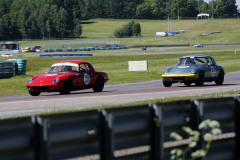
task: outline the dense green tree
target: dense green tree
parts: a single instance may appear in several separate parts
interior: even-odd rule
[[[145,0],[145,2],[141,4],[140,3],[137,7],[136,14],[138,18],[145,18],[143,19],[153,18],[154,16],[152,13],[152,9],[153,9],[151,4],[151,0]]]
[[[169,16],[176,19],[179,18],[195,18],[198,13],[208,13],[217,17],[234,17],[237,13],[236,0],[212,0],[208,3],[204,2],[204,0],[0,0],[0,40],[28,38],[47,38],[80,37],[82,33],[81,20],[93,18],[111,18],[132,19],[136,18],[143,19],[164,19]],[[140,35],[132,32],[135,30],[141,30],[140,25],[134,25],[134,27],[130,27],[126,25],[124,30],[118,29],[118,33],[123,36],[127,34],[134,35]]]
[[[152,9],[153,7],[152,13],[154,16],[154,18],[161,19],[163,19],[165,15],[166,17],[167,13],[165,12],[166,4],[163,0],[153,0],[152,5]]]
[[[172,0],[171,7],[171,12],[173,17],[177,19],[186,17],[184,18],[196,17],[199,12],[197,10],[197,2],[194,0]]]
[[[209,8],[207,3],[203,0],[198,0],[197,4],[198,2],[198,6],[197,9],[199,13],[208,13],[208,9],[209,11],[208,7]]]
[[[56,22],[56,30],[58,33],[59,37],[64,38],[67,34],[67,12],[64,8],[60,8],[58,12],[57,17],[58,20]]]
[[[11,19],[9,14],[10,10],[10,5],[8,4],[11,4],[13,0],[1,0],[0,3],[0,39],[5,40],[9,39],[13,36],[12,34],[12,30]]]
[[[165,11],[166,3],[162,0],[145,0],[144,3],[139,4],[137,7],[136,13],[137,17],[141,18],[150,19],[148,18],[153,19],[161,19],[168,14],[165,13]]]
[[[185,7],[183,8],[185,8],[184,12],[182,14],[183,17],[196,17],[199,12],[197,10],[197,4],[195,0],[187,0],[185,4],[184,3]]]
[[[12,35],[11,32],[11,25],[10,18],[9,14],[5,14],[1,17],[0,18],[0,34],[1,32],[0,37],[0,39],[5,40],[6,40],[10,39]]]
[[[233,17],[235,13],[236,15],[237,13],[237,9],[236,0],[217,0],[216,7],[216,15],[220,17]]]
[[[80,21],[79,22],[75,24],[75,27],[73,32],[73,36],[76,37],[80,37],[82,33],[82,29]]]

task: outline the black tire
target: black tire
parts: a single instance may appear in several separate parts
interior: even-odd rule
[[[218,77],[215,81],[216,85],[222,85],[224,81],[224,72],[221,70],[219,73]]]
[[[73,88],[71,80],[67,79],[64,83],[63,88],[61,89],[59,93],[62,94],[69,94],[72,90],[72,86]]]
[[[187,86],[191,86],[191,82],[185,82],[183,83]]]
[[[198,79],[196,83],[195,82],[196,86],[203,86],[205,77],[204,72],[201,71],[198,76]]]
[[[29,91],[29,94],[32,96],[39,96],[41,92],[35,91]]]
[[[104,79],[102,77],[98,77],[94,86],[93,89],[94,92],[101,92],[103,90],[104,86]]]
[[[172,83],[170,82],[163,81],[163,85],[166,87],[171,87]]]

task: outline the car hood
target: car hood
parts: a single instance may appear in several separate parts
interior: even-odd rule
[[[166,70],[168,72],[165,74],[189,74],[189,71],[193,70],[198,71],[196,70],[200,67],[197,65],[185,65],[187,66],[182,65],[181,66],[177,66],[171,67]]]
[[[41,86],[46,85],[52,85],[55,83],[52,83],[52,79],[53,80],[57,78],[59,79],[59,83],[62,79],[66,79],[65,78],[75,74],[76,73],[45,73],[47,74],[43,74],[36,76],[35,76],[31,78],[35,80],[30,84],[33,85]]]

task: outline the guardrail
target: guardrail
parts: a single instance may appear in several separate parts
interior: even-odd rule
[[[127,107],[107,109],[70,113],[41,116],[34,116],[26,118],[20,118],[0,121],[0,159],[20,159],[55,160],[96,155],[97,159],[107,160],[120,159],[157,160],[170,160],[170,150],[175,146],[167,146],[163,145],[173,141],[168,137],[171,132],[175,132],[182,133],[182,126],[188,126],[196,130],[201,121],[207,119],[212,119],[220,122],[223,134],[228,134],[235,135],[214,140],[209,151],[206,158],[213,160],[233,160],[240,159],[240,97],[227,97],[223,98],[204,99],[192,100],[187,100],[165,103],[152,104],[140,106]],[[203,148],[205,142],[202,136],[200,142],[195,149]],[[124,150],[137,148],[137,151],[129,153]],[[123,151],[120,155],[115,153],[119,151]],[[142,150],[138,147],[143,147],[148,148]],[[183,147],[187,144],[183,144],[178,147]]]
[[[149,47],[187,47],[191,45],[189,44],[171,44],[169,45],[165,44],[167,45],[134,45],[131,47],[136,48]]]
[[[40,57],[78,57],[89,56],[93,56],[93,54],[40,54]]]
[[[88,51],[103,50],[116,50],[123,49],[127,49],[129,48],[125,46],[121,47],[123,46],[116,47],[112,46],[114,47],[109,46],[111,47],[92,47],[76,48],[70,48],[54,49],[45,49],[44,52],[68,52],[83,51]]]

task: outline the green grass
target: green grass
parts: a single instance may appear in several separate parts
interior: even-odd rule
[[[225,19],[191,20],[174,20],[169,23],[169,29],[173,31],[183,30],[187,31],[183,34],[179,34],[172,37],[160,38],[156,36],[156,32],[168,32],[168,20],[134,20],[139,23],[140,23],[142,32],[141,35],[145,38],[114,38],[114,31],[118,28],[122,27],[122,25],[127,23],[132,20],[99,19],[90,19],[92,20],[82,21],[82,28],[83,26],[82,37],[88,38],[86,39],[62,40],[38,41],[20,41],[20,47],[31,45],[37,45],[49,43],[76,41],[102,40],[118,41],[122,44],[127,44],[128,46],[137,45],[150,45],[173,44],[180,44],[185,43],[189,44],[200,43],[240,43],[240,19]],[[220,31],[221,33],[211,35],[203,37],[200,37],[199,34],[211,32],[212,31]]]
[[[28,79],[32,76],[47,72],[52,64],[57,61],[72,59],[78,59],[87,61],[93,64],[96,70],[106,71],[109,75],[110,80],[106,85],[154,80],[161,79],[161,75],[163,70],[171,66],[175,65],[180,57],[187,54],[192,54],[193,51],[200,51],[200,54],[207,54],[213,56],[219,65],[223,65],[227,72],[240,71],[240,55],[240,46],[217,46],[215,47],[193,48],[194,47],[186,48],[149,48],[145,51],[143,51],[139,48],[132,48],[121,50],[92,51],[86,52],[73,52],[76,53],[89,53],[93,54],[93,57],[69,58],[39,58],[39,53],[27,53],[15,54],[13,58],[26,59],[27,61],[27,73],[23,76],[17,76],[7,79],[0,79],[0,97],[5,96],[27,94],[27,91],[25,85]],[[43,44],[56,43],[61,43],[75,41],[116,41],[131,47],[133,45],[150,45],[194,43],[240,43],[240,19],[194,20],[172,20],[170,27],[173,30],[185,30],[186,33],[177,35],[172,37],[160,38],[155,36],[156,32],[164,31],[168,31],[168,20],[135,20],[141,24],[143,38],[113,38],[114,30],[129,22],[131,20],[98,19],[92,19],[94,20],[83,21],[83,32],[82,36],[87,38],[68,40],[53,40],[19,41],[20,47],[34,45],[41,45],[45,48],[54,48],[54,46],[48,47]],[[128,61],[134,61],[137,60],[148,60],[148,72],[128,72]],[[223,33],[220,33],[203,37],[197,36],[200,34],[210,32],[212,31],[220,31]],[[216,50],[225,50],[227,49],[238,50],[236,55],[233,51],[224,52]],[[0,61],[8,59],[6,58],[0,58]],[[212,53],[204,52],[209,50]]]
[[[141,44],[143,41],[148,42],[144,44],[166,44],[179,43],[183,43],[180,41],[184,41],[194,43],[236,43],[240,42],[240,23],[239,19],[210,19],[206,20],[174,20],[169,23],[169,27],[171,31],[185,30],[186,33],[177,35],[172,38],[177,39],[177,41],[170,40],[169,38],[145,38],[144,40],[140,39],[131,39],[133,40],[125,39],[120,39],[121,43],[132,44],[132,45],[137,44]],[[113,37],[114,30],[129,22],[131,20],[116,20],[108,19],[106,20],[102,19],[100,20],[95,19],[89,20],[84,22],[93,22],[91,23],[82,24],[83,28],[83,32],[82,37],[106,38]],[[142,31],[142,36],[147,37],[156,37],[156,32],[168,32],[168,20],[134,20],[139,23],[140,23]],[[212,31],[219,31],[222,33],[207,36],[205,37],[198,37],[199,34],[211,32]]]

